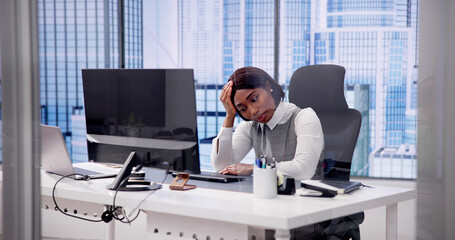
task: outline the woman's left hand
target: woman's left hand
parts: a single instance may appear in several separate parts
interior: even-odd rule
[[[253,166],[252,164],[236,163],[237,164],[230,165],[221,171],[219,172],[222,174],[241,175],[252,175],[253,171]]]

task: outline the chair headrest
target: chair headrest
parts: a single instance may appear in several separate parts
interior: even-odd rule
[[[347,111],[348,107],[344,94],[344,86],[345,68],[337,65],[312,65],[298,68],[291,77],[289,88],[289,101],[295,104],[301,108],[311,107],[316,113],[333,112],[340,112]]]

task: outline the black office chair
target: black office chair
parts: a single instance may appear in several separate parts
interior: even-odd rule
[[[314,178],[319,179],[342,180],[349,181],[350,177],[350,171],[352,158],[360,129],[362,117],[358,110],[349,108],[345,99],[344,92],[344,87],[345,67],[334,65],[312,65],[302,67],[296,70],[291,78],[289,88],[289,102],[293,103],[302,108],[311,107],[316,113],[320,119],[324,136],[324,148]],[[312,239],[360,239],[359,224],[363,222],[364,216],[364,212],[323,222],[313,225]],[[298,230],[294,234],[298,234]]]
[[[320,119],[324,135],[324,150],[322,154],[316,177],[317,178],[340,180],[349,180],[351,163],[358,136],[360,129],[362,117],[358,110],[349,108],[346,102],[344,94],[344,81],[345,71],[344,67],[333,65],[313,65],[298,68],[291,78],[289,88],[289,102],[293,103],[302,108],[311,107],[316,113]]]

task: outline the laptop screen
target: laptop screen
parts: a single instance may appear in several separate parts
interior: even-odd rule
[[[41,125],[41,167],[43,170],[61,175],[68,175],[74,173],[74,171],[69,154],[67,150],[66,145],[59,127],[43,125]]]

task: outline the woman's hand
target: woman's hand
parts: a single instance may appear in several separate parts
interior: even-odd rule
[[[231,101],[232,87],[232,81],[228,81],[223,87],[223,88],[220,94],[220,100],[222,103],[226,111],[226,118],[232,118],[232,120],[234,119],[236,112],[236,110],[234,106]]]
[[[253,171],[253,166],[252,164],[236,163],[237,164],[230,165],[221,171],[219,172],[222,174],[241,175],[252,175]]]

